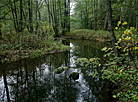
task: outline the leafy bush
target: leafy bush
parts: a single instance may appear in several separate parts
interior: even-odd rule
[[[116,28],[115,29],[120,31],[121,34],[118,34],[119,39],[116,44],[116,48],[118,49],[120,53],[118,57],[115,57],[115,55],[113,49],[114,48],[109,48],[105,47],[101,50],[107,53],[103,56],[108,58],[108,60],[104,66],[105,67],[102,71],[103,73],[101,77],[101,78],[106,79],[112,82],[116,87],[117,85],[118,89],[114,89],[113,96],[114,98],[118,98],[118,101],[121,102],[138,102],[138,57],[137,59],[138,51],[138,44],[137,35],[135,35],[135,33],[136,29],[134,27],[130,27],[130,29],[124,29],[123,26],[124,26],[128,23],[126,22],[122,23],[122,26],[121,24],[121,22],[119,21]],[[89,60],[85,58],[79,58],[76,62],[81,65],[84,66],[84,65],[87,66],[91,64],[92,63],[95,67],[99,65],[99,66],[101,65],[97,59],[98,58],[92,58]],[[95,73],[91,74],[89,74],[89,76],[91,75],[95,77],[98,75],[96,70],[95,68]],[[122,27],[120,29],[120,24]]]
[[[130,29],[128,29],[124,30],[123,34],[118,34],[119,39],[116,44],[116,46],[119,50],[120,52],[120,56],[116,57],[115,58],[113,50],[112,48],[108,48],[106,47],[101,50],[106,52],[107,53],[103,56],[109,58],[109,61],[105,64],[106,68],[107,69],[102,71],[104,72],[102,76],[103,79],[107,79],[114,83],[114,84],[118,86],[118,90],[117,88],[114,93],[118,93],[117,94],[112,96],[115,98],[119,97],[119,101],[126,102],[124,101],[131,102],[137,102],[138,100],[138,70],[137,66],[138,64],[137,53],[138,55],[137,36],[133,34],[135,33],[135,27],[130,27]],[[119,21],[117,25],[118,27],[114,28],[117,30],[121,30],[119,26],[120,26],[121,22]],[[126,22],[125,22],[121,25],[125,25],[128,23]],[[123,29],[122,30],[123,32]]]

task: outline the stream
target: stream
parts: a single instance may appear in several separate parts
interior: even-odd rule
[[[112,102],[112,100],[109,93],[109,82],[100,78],[101,74],[102,74],[101,70],[104,68],[100,67],[97,67],[100,74],[99,74],[97,78],[91,77],[93,76],[88,76],[90,72],[93,72],[93,70],[89,68],[82,67],[76,64],[75,61],[79,58],[87,58],[89,59],[94,57],[98,57],[101,59],[101,63],[105,63],[106,59],[102,58],[104,53],[100,49],[108,45],[107,44],[98,42],[83,40],[67,40],[66,44],[70,45],[71,49],[68,51],[52,54],[47,55],[33,59],[28,58],[28,59],[21,60],[17,62],[6,65],[4,65],[0,66],[0,102]],[[61,66],[67,66],[71,69],[69,69],[69,73],[74,72],[79,72],[79,79],[75,80],[68,80],[64,72],[60,74],[55,74],[53,70]]]

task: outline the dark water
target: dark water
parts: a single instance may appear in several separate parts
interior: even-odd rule
[[[85,67],[81,67],[75,64],[75,60],[78,58],[82,58],[84,57],[86,58],[99,57],[102,59],[102,63],[104,63],[104,59],[102,57],[103,53],[99,50],[106,45],[102,43],[95,42],[89,41],[71,40],[69,44],[73,48],[69,51],[63,52],[55,54],[47,55],[39,58],[33,59],[28,59],[22,60],[18,62],[7,65],[1,65],[0,68],[0,102],[5,102],[9,101],[18,102],[111,102],[111,100],[109,96],[108,87],[108,82],[103,80],[99,78],[101,74],[99,74],[97,78],[89,77],[88,75],[90,71],[93,72],[93,71],[90,67],[86,68]],[[65,77],[65,73],[64,72],[60,74],[55,74],[54,75],[53,70],[61,66],[69,66],[70,68],[69,72],[80,72],[79,79],[75,81],[73,80],[69,80]],[[99,73],[102,68],[103,67],[98,67]]]

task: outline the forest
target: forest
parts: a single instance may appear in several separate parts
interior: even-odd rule
[[[56,53],[66,51],[70,49],[70,47],[62,44],[62,40],[57,39],[68,37],[74,39],[91,40],[98,41],[112,42],[112,48],[105,47],[101,50],[105,52],[104,58],[105,56],[108,60],[105,65],[106,69],[103,72],[102,78],[111,81],[117,88],[113,93],[113,98],[120,102],[138,102],[138,57],[137,59],[138,51],[138,0],[0,0],[0,64],[7,64],[21,60],[28,57],[33,58],[51,53]],[[90,62],[83,59],[77,59],[81,62],[92,63],[98,66],[101,65],[99,61],[95,62],[89,60]]]

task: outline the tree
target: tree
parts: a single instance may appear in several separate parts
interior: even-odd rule
[[[2,28],[1,19],[0,20],[0,40],[2,37],[2,30],[1,32]],[[0,14],[1,16],[1,11]],[[1,6],[1,5],[0,4],[0,6]]]
[[[136,0],[136,33],[138,36],[138,0]]]
[[[108,12],[108,26],[111,38],[114,51],[116,58],[119,54],[119,52],[117,48],[116,47],[115,42],[116,44],[116,39],[112,26],[112,11],[111,4],[111,0],[106,0]]]
[[[32,0],[28,0],[28,5],[29,17],[29,25],[27,25],[28,30],[31,34],[33,31],[33,10],[32,6],[33,6]]]

